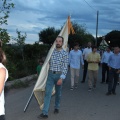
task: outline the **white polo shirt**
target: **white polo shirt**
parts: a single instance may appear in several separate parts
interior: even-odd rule
[[[88,60],[87,59],[88,54],[92,52],[92,48],[87,48],[89,47],[86,48],[83,50],[84,60]]]

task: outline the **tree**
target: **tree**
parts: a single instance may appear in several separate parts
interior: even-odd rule
[[[7,32],[7,30],[2,28],[1,26],[4,24],[8,25],[7,24],[7,20],[9,16],[10,12],[10,9],[14,8],[14,4],[10,1],[12,0],[0,0],[0,39],[1,39],[3,43],[9,42],[10,38],[10,37]]]
[[[19,51],[17,52],[20,52],[22,56],[22,57],[24,61],[24,55],[23,48],[25,44],[25,40],[27,36],[26,32],[23,36],[21,33],[21,31],[16,30],[17,36],[17,38],[13,38],[17,43],[17,44],[19,47]]]
[[[100,44],[102,40],[103,35],[102,37],[97,37],[97,46],[100,46]]]
[[[55,28],[53,27],[49,27],[46,29],[42,30],[39,34],[39,41],[45,43],[45,44],[49,44],[49,45],[53,44],[53,43],[60,31],[61,30],[55,30]]]
[[[120,31],[116,30],[114,30],[110,32],[105,35],[105,39],[107,42],[107,44],[109,40],[110,41],[109,45],[112,47],[116,45],[120,46]]]
[[[83,45],[87,43],[89,41],[91,41],[93,44],[95,40],[94,38],[91,34],[87,32],[85,26],[83,26],[75,22],[72,23],[72,24],[75,31],[75,34],[74,35],[70,34],[69,37],[68,43],[70,47],[73,47],[73,43],[76,42],[77,42],[81,45]],[[50,44],[49,45],[53,44],[53,43],[60,32],[60,30],[55,30],[55,28],[53,27],[47,27],[49,28],[45,29],[39,33],[39,41],[40,41],[46,44]]]
[[[3,43],[4,44],[8,42],[9,42],[10,38],[10,36],[8,34],[6,29],[4,29],[0,28],[0,39]]]
[[[21,33],[22,32],[17,30],[19,29],[16,30],[17,36],[18,37],[13,39],[17,41],[17,45],[19,46],[23,46],[25,44],[25,40],[27,36],[26,32],[23,36]]]
[[[94,38],[91,34],[86,31],[86,27],[75,22],[72,22],[72,23],[75,33],[74,35],[70,34],[69,37],[69,41],[68,41],[70,48],[73,48],[74,43],[77,42],[81,45],[80,46],[86,45],[88,41],[89,42],[92,42],[94,44],[95,39]]]

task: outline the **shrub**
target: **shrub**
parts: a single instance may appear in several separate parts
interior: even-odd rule
[[[8,45],[4,46],[4,50],[6,54],[7,58],[7,62],[6,66],[9,72],[9,76],[8,80],[10,81],[11,80],[17,79],[28,76],[28,75],[35,74],[36,72],[36,68],[38,64],[38,59],[39,59],[46,56],[49,50],[49,46],[47,45],[42,45],[36,44],[32,45],[25,45],[23,48],[22,54],[20,49],[19,46]]]

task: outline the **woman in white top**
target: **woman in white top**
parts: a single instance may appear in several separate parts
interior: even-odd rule
[[[3,52],[1,48],[0,49],[0,120],[5,120],[5,110],[4,106],[5,102],[4,97],[4,86],[6,81],[8,77],[8,72],[4,65],[6,61],[6,57],[4,52]]]

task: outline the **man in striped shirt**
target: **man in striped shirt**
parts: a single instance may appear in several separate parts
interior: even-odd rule
[[[65,79],[68,69],[69,58],[68,57],[68,53],[62,49],[62,44],[63,46],[64,41],[63,37],[59,36],[56,39],[56,47],[53,52],[50,59],[49,64],[50,68],[49,66],[48,76],[46,84],[45,93],[44,102],[44,106],[42,112],[42,114],[40,114],[39,118],[48,118],[48,112],[51,98],[52,92],[54,86],[55,84],[55,92],[56,90],[55,97],[55,106],[54,113],[59,113],[60,101],[62,86],[63,80]]]

